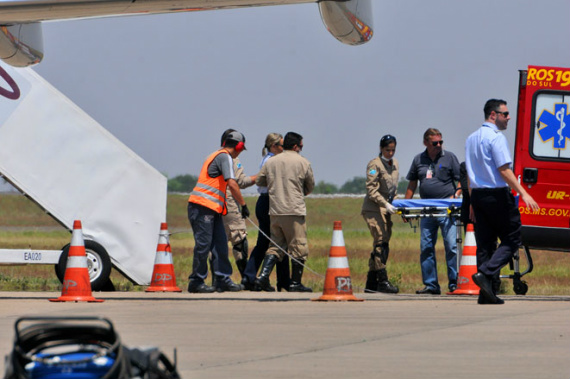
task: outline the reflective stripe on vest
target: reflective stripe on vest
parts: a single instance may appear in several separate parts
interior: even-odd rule
[[[194,203],[204,206],[224,215],[227,213],[226,202],[226,193],[227,183],[222,175],[215,178],[210,177],[208,174],[208,167],[219,154],[227,154],[227,152],[218,150],[210,155],[204,163],[198,181],[191,194],[188,201]]]

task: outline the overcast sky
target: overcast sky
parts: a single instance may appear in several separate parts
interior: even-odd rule
[[[515,113],[519,70],[531,65],[570,66],[570,0],[480,0],[476,1],[422,0],[374,1],[374,38],[367,44],[355,47],[343,45],[331,36],[322,24],[316,4],[291,5],[231,10],[44,23],[45,59],[35,70],[144,159],[169,177],[188,173],[197,175],[205,156],[218,147],[221,133],[231,126],[246,135],[248,150],[240,156],[248,174],[256,174],[266,133],[296,131],[304,136],[304,155],[311,161],[316,179],[340,185],[356,176],[364,176],[367,162],[377,154],[380,136],[389,133],[399,138],[396,155],[400,162],[401,176],[405,176],[414,156],[423,150],[422,135],[427,127],[436,127],[443,132],[444,146],[463,160],[465,138],[483,122],[483,105],[488,98],[497,97],[508,101],[511,113]],[[513,146],[515,122],[514,116],[506,135]]]

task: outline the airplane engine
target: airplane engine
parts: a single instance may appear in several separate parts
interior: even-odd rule
[[[351,45],[359,45],[367,42],[373,37],[372,14],[372,9],[371,0],[349,0],[345,1],[323,0],[318,3],[323,22],[331,34],[337,39],[343,43]]]
[[[43,59],[43,37],[41,23],[30,23],[26,24],[4,25],[0,26],[0,59],[12,66],[17,67],[25,67],[37,64]]]

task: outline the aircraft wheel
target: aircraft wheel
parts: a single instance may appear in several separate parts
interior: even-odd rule
[[[514,283],[513,289],[516,295],[525,295],[528,291],[528,286],[526,282],[521,281],[517,283]]]
[[[110,288],[114,288],[110,279],[111,270],[112,266],[110,258],[106,250],[97,242],[89,240],[84,240],[87,260],[87,264],[91,285],[92,291],[103,291]],[[70,245],[69,244],[63,247],[58,263],[55,267],[56,274],[59,280],[63,283],[69,250]]]

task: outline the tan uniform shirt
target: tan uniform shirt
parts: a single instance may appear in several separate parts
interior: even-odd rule
[[[368,163],[367,167],[366,194],[362,207],[362,213],[367,212],[379,212],[381,208],[385,209],[388,199],[393,199],[397,192],[399,176],[399,165],[397,159],[392,159],[392,165],[378,157]]]
[[[279,154],[273,157],[266,162],[257,176],[256,184],[259,186],[267,186],[270,200],[270,207],[269,214],[278,216],[287,215],[306,216],[306,208],[304,197],[313,191],[315,183],[312,169],[308,160],[295,151],[290,150],[286,150]]]
[[[235,179],[240,189],[243,189],[251,186],[255,183],[252,181],[250,176],[245,175],[243,167],[238,157],[233,160],[233,167]],[[226,193],[226,198],[228,214],[240,214],[240,218],[241,216],[240,210],[237,203],[229,190]]]

